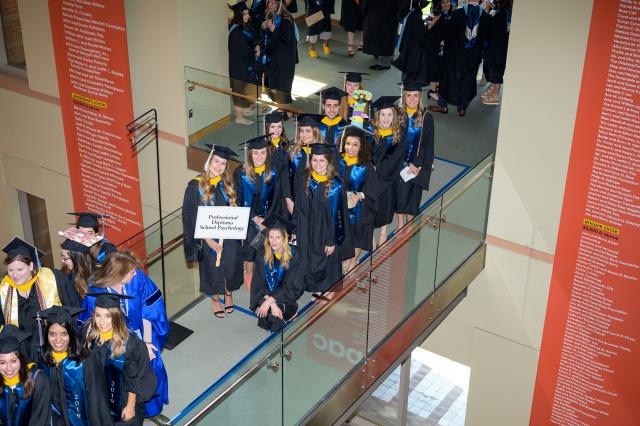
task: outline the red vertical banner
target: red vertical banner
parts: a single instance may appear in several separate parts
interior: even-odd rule
[[[60,96],[60,100],[75,211],[89,211],[111,215],[107,222],[107,238],[117,244],[143,229],[140,187],[137,158],[131,149],[125,126],[133,117],[133,113],[124,4],[124,0],[49,0],[49,10]],[[142,246],[139,255],[144,255]]]
[[[639,0],[595,0],[592,15],[556,250],[530,420],[530,425],[640,425],[640,406],[638,394],[640,379],[640,169],[640,6]]]

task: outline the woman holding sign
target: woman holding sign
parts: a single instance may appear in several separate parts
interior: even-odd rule
[[[232,150],[222,146],[207,145],[211,150],[202,174],[189,182],[184,195],[182,211],[183,229],[183,242],[186,260],[190,262],[199,261],[200,290],[211,298],[214,315],[218,318],[224,318],[225,314],[233,312],[233,304],[228,296],[223,309],[219,299],[225,294],[230,296],[232,291],[239,289],[243,282],[241,247],[239,240],[217,240],[211,239],[199,240],[194,238],[198,206],[237,206],[237,194],[234,186],[233,177],[227,163],[229,159],[237,160],[237,154]]]

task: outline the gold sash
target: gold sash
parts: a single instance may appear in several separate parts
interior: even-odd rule
[[[39,272],[35,283],[34,283],[38,297],[41,310],[49,308],[55,305],[62,306],[59,296],[55,276],[52,270],[43,266]],[[4,323],[19,326],[18,319],[18,296],[16,290],[10,285],[8,276],[5,277],[0,284],[0,302],[4,319]]]

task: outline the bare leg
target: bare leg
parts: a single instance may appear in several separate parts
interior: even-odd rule
[[[383,244],[387,240],[388,232],[387,227],[388,229],[388,225],[383,225],[380,229],[380,233],[379,246]]]
[[[252,262],[245,261],[244,263],[245,269],[244,282],[246,286],[250,289],[251,285],[251,281],[253,272],[253,268],[254,266]]]
[[[398,230],[404,226],[406,222],[406,215],[404,214],[398,214],[397,227]]]
[[[213,312],[216,317],[220,318],[224,318],[224,310],[220,302],[220,295],[216,294],[210,296],[211,300]]]
[[[355,33],[353,32],[347,32],[348,39],[347,52],[349,57],[355,56],[354,55],[354,45]]]

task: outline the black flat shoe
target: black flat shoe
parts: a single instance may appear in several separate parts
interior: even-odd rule
[[[387,70],[391,68],[390,66],[384,66],[377,64],[370,66],[369,69],[374,70]]]
[[[460,117],[464,117],[466,114],[466,110],[464,109],[460,109],[458,110],[458,114]]]

